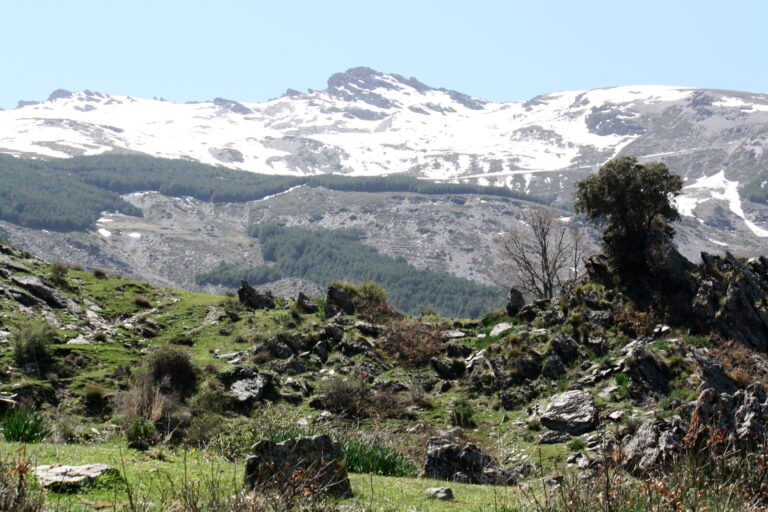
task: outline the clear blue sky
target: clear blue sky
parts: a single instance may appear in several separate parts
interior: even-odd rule
[[[417,78],[429,85],[453,89],[495,101],[523,100],[545,92],[635,84],[662,84],[768,92],[768,1],[665,0],[628,1],[552,0],[502,1],[360,0],[206,1],[184,0],[5,0],[0,3],[0,108],[14,108],[18,99],[44,100],[53,89],[91,90],[142,97],[162,97],[178,102],[223,97],[245,101],[261,101],[281,95],[287,87],[323,89],[330,74],[360,65]]]

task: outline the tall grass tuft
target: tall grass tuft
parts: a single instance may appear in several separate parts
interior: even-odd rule
[[[6,413],[2,420],[2,426],[1,428],[4,439],[9,442],[13,442],[32,443],[41,441],[51,435],[52,431],[49,427],[48,423],[44,416],[37,411],[29,409],[13,409]]]

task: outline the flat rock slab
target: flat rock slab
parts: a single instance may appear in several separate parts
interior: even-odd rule
[[[513,328],[514,324],[504,322],[498,324],[494,326],[490,333],[490,336],[494,337],[499,335],[506,331],[507,331]]]
[[[598,424],[598,413],[592,396],[588,391],[578,390],[571,390],[553,397],[541,416],[541,424],[553,430],[563,431],[573,435],[577,435],[594,430]]]
[[[56,491],[69,491],[78,489],[84,486],[90,485],[104,475],[109,474],[118,475],[119,473],[115,468],[106,464],[92,464],[76,466],[57,464],[47,465],[36,466],[33,470],[35,476],[42,487]]]

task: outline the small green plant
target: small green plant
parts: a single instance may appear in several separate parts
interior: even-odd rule
[[[465,428],[474,428],[476,425],[473,419],[474,411],[472,406],[466,400],[461,400],[452,405],[450,413],[450,423],[453,425]]]
[[[52,432],[45,417],[39,412],[31,409],[12,409],[4,415],[2,422],[2,433],[5,440],[9,442],[13,442],[32,443],[41,441],[52,434]]]
[[[618,373],[614,375],[615,383],[617,387],[611,394],[614,399],[619,400],[626,399],[629,395],[629,382],[630,378],[628,374],[624,373]]]
[[[94,268],[92,271],[93,275],[98,279],[104,279],[108,276],[105,270],[98,268]]]
[[[582,440],[578,439],[572,439],[572,440],[568,442],[567,446],[570,451],[576,452],[580,451],[584,449],[586,445],[585,444]]]
[[[527,426],[526,426],[528,430],[533,432],[537,431],[541,431],[542,427],[541,423],[540,422],[536,420],[531,420],[533,421],[528,422]]]
[[[154,424],[146,418],[139,418],[134,419],[127,428],[125,432],[126,439],[129,444],[141,446],[148,446],[154,443],[156,435],[156,429]]]
[[[414,477],[418,475],[419,471],[415,464],[406,456],[398,451],[393,447],[382,443],[378,441],[343,437],[338,440],[346,455],[348,470],[354,473],[374,474],[386,476],[405,477]]]

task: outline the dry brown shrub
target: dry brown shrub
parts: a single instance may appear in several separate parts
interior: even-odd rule
[[[768,374],[765,370],[765,357],[760,353],[730,339],[729,341],[717,348],[710,351],[710,354],[724,366],[728,376],[740,387],[746,387],[755,382],[759,382],[768,387]]]
[[[441,334],[448,326],[440,324],[417,322],[411,322],[404,320],[394,320],[387,325],[382,336],[377,342],[377,346],[388,356],[396,360],[400,365],[408,367],[418,367],[428,363],[431,358],[441,353],[445,344]]]
[[[651,311],[639,311],[632,302],[618,304],[614,307],[613,314],[613,320],[616,326],[623,332],[633,337],[640,336],[647,336],[652,334],[653,330],[657,324],[657,316]]]
[[[114,396],[114,410],[122,425],[125,429],[137,419],[145,419],[150,421],[154,424],[169,427],[174,423],[173,419],[180,408],[178,396],[174,394],[168,395],[162,393],[159,385],[157,385],[150,374],[141,374],[135,378],[129,389]]]

